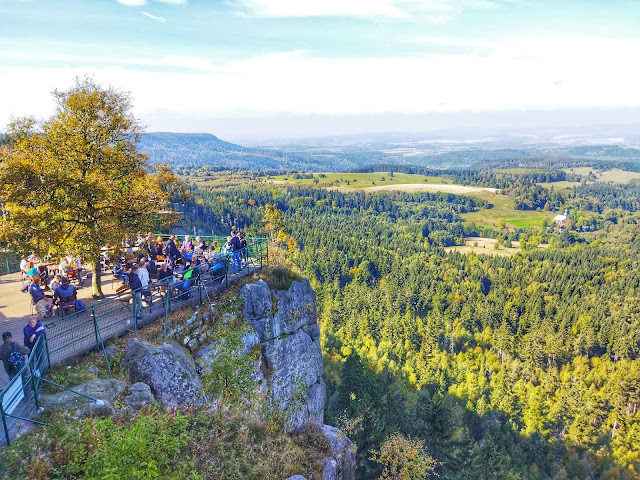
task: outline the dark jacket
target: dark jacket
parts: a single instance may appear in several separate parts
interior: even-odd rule
[[[31,283],[29,290],[30,295],[31,295],[34,302],[35,303],[45,298],[45,296],[41,288],[38,284],[35,283]]]
[[[35,326],[31,328],[28,324],[23,328],[24,338],[24,345],[31,351],[39,335],[44,335],[44,330],[36,331],[38,329],[43,326],[41,322],[37,321]],[[30,341],[30,337],[35,334],[33,342]]]
[[[0,347],[0,359],[4,363],[4,367],[7,374],[9,378],[13,378],[17,372],[11,364],[9,364],[8,359],[9,355],[12,351],[16,350],[23,355],[29,354],[29,349],[26,347],[20,345],[14,341],[5,341]]]
[[[241,242],[239,237],[237,236],[233,236],[230,242],[230,246],[231,252],[235,252],[241,249]]]
[[[54,299],[61,298],[66,298],[74,296],[76,293],[76,288],[72,285],[68,283],[62,283],[59,287],[55,288],[54,293]]]
[[[137,274],[131,271],[128,275],[129,282],[129,286],[132,290],[136,290],[142,288],[142,284]]]

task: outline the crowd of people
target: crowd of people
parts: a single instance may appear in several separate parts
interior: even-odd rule
[[[136,315],[141,316],[142,299],[151,295],[147,288],[154,279],[163,280],[167,279],[167,285],[161,286],[161,292],[173,287],[188,293],[193,272],[201,273],[197,266],[217,259],[230,258],[233,275],[241,272],[247,260],[247,240],[242,232],[232,231],[223,245],[216,241],[209,245],[198,235],[193,241],[189,235],[185,235],[183,241],[179,241],[177,235],[172,235],[164,242],[161,236],[156,237],[150,233],[146,236],[138,235],[135,243],[125,240],[124,245],[125,257],[116,262],[119,275],[132,291],[135,297]],[[24,356],[30,356],[39,336],[44,334],[44,327],[41,320],[53,314],[53,307],[71,299],[76,302],[77,288],[69,281],[74,278],[81,284],[82,264],[79,258],[68,254],[57,264],[42,261],[33,253],[28,256],[23,256],[20,266],[23,280],[30,280],[23,287],[23,291],[30,293],[35,312],[29,319],[28,324],[23,328],[24,338],[23,345],[19,345],[13,338],[11,332],[5,332],[2,336],[3,343],[0,347],[0,358],[10,379],[14,377],[25,362]],[[175,281],[175,274],[181,274],[181,282]],[[107,258],[111,249],[105,248],[104,256]]]
[[[195,276],[200,276],[200,269],[196,268],[205,263],[230,257],[232,266],[232,275],[240,273],[243,268],[243,261],[247,259],[246,251],[247,241],[243,233],[232,231],[224,245],[220,246],[218,241],[214,241],[209,245],[198,235],[193,241],[189,235],[185,235],[181,243],[176,235],[171,235],[165,242],[161,236],[155,237],[151,232],[145,236],[139,233],[135,243],[125,240],[125,258],[114,265],[113,270],[115,275],[120,277],[130,288],[133,292],[136,308],[135,314],[140,317],[142,313],[142,302],[143,298],[151,301],[151,294],[147,288],[152,279],[162,280],[167,279],[167,285],[160,285],[161,292],[166,291],[169,286],[176,289],[182,294],[188,295],[188,290],[195,271]],[[180,282],[173,277],[177,274],[181,276]],[[127,261],[126,256],[131,257],[132,262]]]

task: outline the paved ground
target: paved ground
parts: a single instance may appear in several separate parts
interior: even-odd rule
[[[21,293],[20,289],[23,284],[20,273],[0,276],[0,333],[7,331],[12,332],[14,340],[22,344],[23,340],[23,329],[26,324],[31,313],[31,299],[29,293]],[[114,280],[113,275],[106,273],[102,275],[103,287],[103,292],[108,298],[116,295],[115,288],[122,283],[118,280]],[[77,287],[78,298],[88,306],[96,302],[91,298],[92,292],[90,281],[85,279],[82,287]],[[0,389],[8,383],[8,378],[4,369],[0,364]]]

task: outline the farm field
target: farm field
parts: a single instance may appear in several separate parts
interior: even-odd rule
[[[319,186],[336,187],[345,187],[353,189],[357,189],[378,186],[409,184],[423,184],[427,183],[444,184],[452,184],[453,182],[447,178],[421,175],[411,174],[394,173],[393,177],[389,177],[389,172],[376,172],[374,173],[317,173],[313,174],[313,178],[295,178],[291,175],[283,175],[267,177],[258,177],[262,180],[266,180],[275,183],[289,183],[307,185],[314,185],[317,180]]]
[[[496,239],[481,237],[465,237],[465,245],[461,246],[457,246],[445,247],[445,251],[449,253],[453,252],[457,252],[465,254],[474,253],[479,255],[504,256],[512,256],[520,252],[520,244],[518,241],[512,242],[512,247],[508,248],[499,244]],[[546,248],[546,245],[542,245],[537,248]],[[498,245],[498,249],[496,249],[496,245]]]
[[[563,169],[566,173],[573,174],[578,174],[585,177],[589,175],[590,172],[593,172],[598,182],[604,182],[627,183],[635,179],[640,179],[640,172],[632,172],[623,170],[617,168],[602,172],[592,168],[593,167],[578,167],[573,169],[569,168]],[[551,183],[554,185],[558,183],[566,183],[564,182]]]

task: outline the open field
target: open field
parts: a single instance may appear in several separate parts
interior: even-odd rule
[[[566,173],[573,174],[578,174],[585,177],[592,171],[598,182],[604,182],[627,183],[635,179],[640,179],[640,173],[627,171],[617,168],[602,172],[591,167],[579,167],[571,169],[563,169]],[[564,182],[551,183],[554,185],[558,183],[566,183]]]
[[[520,243],[517,241],[512,242],[512,247],[508,248],[498,244],[498,240],[494,239],[482,237],[465,237],[465,246],[459,246],[445,247],[445,251],[450,252],[457,252],[465,254],[474,253],[480,255],[480,254],[496,256],[511,256],[521,252]],[[537,248],[545,249],[548,245],[542,245]],[[498,245],[498,249],[496,249],[496,245]]]
[[[472,223],[491,228],[495,227],[499,219],[504,219],[507,227],[522,228],[533,226],[542,226],[545,219],[550,220],[556,215],[552,212],[524,211],[514,209],[512,200],[507,196],[501,194],[494,188],[477,187],[456,185],[447,179],[439,177],[425,177],[421,175],[395,174],[392,181],[386,172],[370,174],[350,174],[340,173],[324,174],[326,178],[319,178],[318,185],[333,188],[344,192],[357,190],[371,193],[389,191],[420,192],[439,192],[456,194],[484,200],[491,204],[492,208],[480,208],[478,212],[473,212],[461,215],[465,222]],[[295,179],[285,176],[271,177],[271,182],[279,184],[314,184],[314,179]],[[386,178],[383,182],[380,177]],[[376,182],[375,186],[370,184]]]
[[[489,192],[495,194],[497,189],[493,188],[477,187],[449,184],[400,184],[396,185],[387,185],[363,188],[362,190],[366,192],[394,191],[417,192],[449,193],[472,196],[482,192]]]
[[[580,184],[579,182],[561,181],[556,182],[542,182],[537,184],[549,190],[553,185],[554,190],[558,192],[560,191],[569,189]]]
[[[446,178],[411,174],[394,173],[393,177],[389,177],[389,172],[378,172],[374,173],[317,173],[313,174],[313,178],[295,178],[291,175],[286,175],[272,176],[268,180],[274,183],[289,183],[307,185],[315,185],[317,180],[317,186],[346,187],[354,189],[358,189],[376,186],[382,186],[408,184],[424,184],[428,183],[445,184],[452,184],[453,182]],[[267,177],[259,177],[263,180],[267,181]]]

